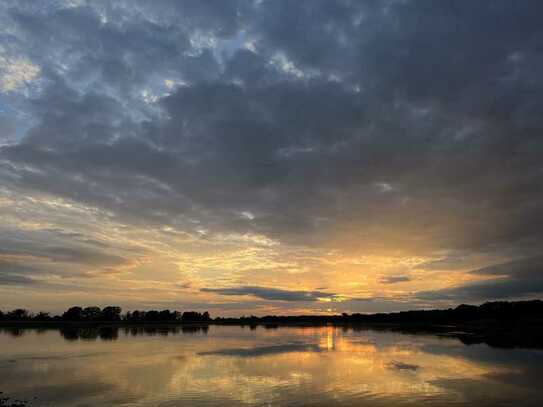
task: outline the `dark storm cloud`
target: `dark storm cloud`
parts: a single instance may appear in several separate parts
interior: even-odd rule
[[[214,293],[227,296],[252,296],[266,300],[283,301],[317,301],[321,298],[333,298],[337,296],[337,294],[315,291],[296,291],[254,286],[240,286],[242,287],[224,288],[202,288],[201,291]]]
[[[287,243],[320,244],[332,234],[343,234],[355,248],[406,250],[427,254],[434,250],[534,252],[543,242],[543,189],[541,181],[543,83],[541,79],[543,27],[538,17],[543,10],[540,2],[324,1],[156,1],[91,2],[87,7],[36,7],[30,2],[9,2],[1,9],[10,28],[10,52],[22,54],[41,67],[40,87],[18,102],[27,115],[30,129],[21,141],[0,147],[0,174],[5,188],[30,193],[39,191],[102,208],[127,224],[171,225],[187,232],[203,227],[213,232],[259,233]],[[253,291],[247,294],[281,298],[303,298],[301,293]],[[72,254],[57,252],[57,256],[71,258]],[[94,257],[78,254],[82,262]],[[243,212],[251,213],[251,219],[238,216]]]
[[[487,267],[470,272],[475,276],[496,277],[495,279],[472,283],[449,289],[417,293],[417,298],[425,300],[467,300],[472,301],[490,299],[503,299],[519,297],[530,295],[540,295],[543,291],[543,256],[523,259]]]

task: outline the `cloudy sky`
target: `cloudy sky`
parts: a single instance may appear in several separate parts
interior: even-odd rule
[[[209,310],[214,315],[389,311],[542,296],[543,284],[543,5],[540,1],[278,0],[3,0],[0,5],[0,308],[24,307],[58,312],[69,305],[114,304],[129,308],[163,308]]]

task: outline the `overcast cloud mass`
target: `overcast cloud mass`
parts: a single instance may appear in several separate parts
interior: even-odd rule
[[[117,0],[7,0],[0,2],[0,307],[24,307],[56,311],[74,304],[117,304],[127,308],[163,307],[209,311],[215,315],[388,311],[541,296],[543,289],[543,26],[541,1],[277,0]]]

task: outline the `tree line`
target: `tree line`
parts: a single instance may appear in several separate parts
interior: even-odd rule
[[[130,311],[123,314],[121,307],[115,306],[107,306],[103,308],[96,306],[83,307],[74,305],[60,315],[52,315],[47,312],[39,312],[34,314],[25,309],[17,309],[5,312],[0,310],[0,321],[26,321],[45,322],[49,321],[56,322],[119,322],[123,321],[128,322],[211,322],[211,317],[207,311],[202,313],[193,311],[188,311],[182,312],[165,309],[166,310]]]
[[[427,310],[419,310],[387,313],[367,314],[355,313],[351,314],[325,315],[278,316],[274,315],[262,316],[244,316],[237,318],[225,318],[219,317],[212,319],[207,311],[202,313],[191,311],[182,312],[167,310],[129,311],[123,314],[121,308],[116,306],[107,306],[102,309],[96,306],[85,307],[75,306],[68,309],[62,315],[52,316],[48,313],[44,312],[33,314],[24,309],[16,309],[5,313],[0,310],[0,321],[59,321],[76,322],[80,321],[113,322],[121,321],[132,322],[213,322],[219,324],[263,325],[286,324],[335,324],[377,323],[400,324],[413,323],[430,325],[435,324],[454,324],[472,322],[513,321],[531,319],[530,323],[543,324],[543,300],[531,300],[529,301],[504,301],[488,302],[478,306],[461,304],[455,308]]]
[[[520,321],[530,319],[530,323],[543,324],[543,300],[529,300],[527,301],[503,301],[487,302],[481,305],[467,305],[463,304],[456,307],[447,309],[417,310],[387,313],[364,314],[360,313],[329,315],[303,315],[293,316],[271,315],[259,317],[255,316],[243,316],[239,318],[226,318],[218,317],[214,319],[214,323],[225,324],[257,325],[262,324],[270,326],[285,324],[306,324],[310,325],[333,324],[406,324],[434,325],[443,324],[481,323]]]

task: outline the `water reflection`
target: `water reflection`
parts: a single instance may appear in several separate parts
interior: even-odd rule
[[[92,327],[84,328],[68,327],[64,327],[60,329],[60,333],[63,338],[69,341],[83,340],[92,341],[98,338],[105,341],[110,340],[114,340],[118,339],[118,327]]]
[[[153,336],[157,335],[161,336],[176,335],[180,333],[187,334],[207,334],[209,326],[133,326],[129,327],[107,326],[99,326],[97,327],[63,327],[58,330],[64,339],[71,341],[76,340],[93,340],[100,339],[105,341],[118,339],[120,330],[126,336],[142,336],[140,335]]]
[[[543,393],[538,382],[543,373],[543,352],[538,350],[493,348],[482,344],[467,346],[454,338],[326,327],[316,328],[286,328],[264,329],[260,327],[137,326],[50,330],[0,329],[0,390],[15,398],[38,397],[39,405],[72,406],[102,406],[121,405],[140,406],[215,405],[220,406],[251,405],[386,406],[393,404],[412,405],[499,405],[536,406],[543,402]]]

